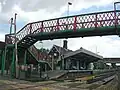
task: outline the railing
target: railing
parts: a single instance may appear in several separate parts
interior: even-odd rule
[[[5,43],[8,44],[14,44],[15,43],[15,39],[14,34],[9,34],[5,35]]]
[[[82,28],[95,28],[102,27],[111,26],[115,26],[119,24],[120,24],[120,12],[118,9],[116,12],[114,11],[101,12],[97,13],[84,14],[73,16],[59,18],[53,19],[42,21],[41,21],[30,23],[25,26],[17,33],[17,37],[19,40],[23,39],[26,35],[33,34],[41,32],[41,33],[46,32],[51,33],[49,32],[54,32],[71,30],[75,31]]]
[[[38,60],[43,60],[44,57],[41,55],[40,54],[37,48],[33,45],[28,49],[32,54],[33,54],[35,59]],[[45,60],[48,64],[51,68],[50,62],[49,64],[49,62],[50,61]],[[42,56],[42,57],[41,58],[41,56]],[[48,57],[48,59],[49,59],[49,58]]]
[[[39,53],[37,49],[33,44],[29,49],[32,54],[33,54],[37,61],[38,59],[39,61]]]
[[[48,62],[47,59],[51,59],[49,57],[49,55],[48,55],[44,52],[37,51],[39,50],[33,45],[29,48],[30,52],[32,52],[32,53],[35,57],[37,60],[44,60]]]

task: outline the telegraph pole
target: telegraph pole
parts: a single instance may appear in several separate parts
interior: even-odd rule
[[[14,23],[14,27],[15,39],[15,60],[16,64],[15,62],[16,66],[16,78],[18,78],[18,61],[17,48],[17,39],[16,34],[17,36],[16,29],[16,19],[17,13],[15,13]]]

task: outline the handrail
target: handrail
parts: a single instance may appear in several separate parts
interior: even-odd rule
[[[39,52],[37,48],[33,45],[28,49],[30,52],[31,52],[36,60],[39,61],[39,53],[37,52]],[[51,67],[50,63],[47,61],[45,62],[48,63],[49,66]]]
[[[33,45],[28,49],[28,51],[29,49],[38,61],[38,52],[37,48]]]

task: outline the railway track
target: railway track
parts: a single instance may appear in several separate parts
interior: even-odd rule
[[[102,84],[105,84],[109,82],[115,78],[115,72],[111,72],[109,73],[101,74],[94,77],[95,78],[89,79],[87,80],[87,84],[95,83],[96,81],[96,83],[99,82]]]
[[[38,83],[35,83],[31,82],[33,83],[29,82],[13,82],[15,81],[11,82],[13,81],[9,81],[9,83],[4,84],[4,82],[2,86],[1,84],[0,87],[10,86],[14,88],[8,89],[9,90],[25,90],[33,88],[50,87],[48,86],[51,86],[52,88],[53,84],[60,83],[56,81],[50,82],[49,81],[46,83],[40,83],[42,82]],[[91,85],[95,83],[99,83],[99,85],[104,85],[108,83],[114,79],[115,77],[115,72],[108,72],[106,73],[105,73],[94,75],[85,76],[81,77],[81,79],[85,79],[87,82],[87,84],[91,84]],[[75,85],[76,87],[80,84],[77,85],[78,84]],[[61,88],[63,88],[62,86]]]

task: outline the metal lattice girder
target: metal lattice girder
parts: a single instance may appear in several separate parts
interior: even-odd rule
[[[73,16],[59,18],[47,20],[41,21],[30,23],[26,25],[17,33],[17,37],[19,41],[25,37],[27,35],[33,34],[41,32],[41,33],[46,32],[48,33],[53,32],[57,32],[69,30],[73,30],[75,31],[82,28],[89,28],[87,29],[91,28],[108,27],[113,26],[120,24],[120,11],[108,11],[106,12],[100,12],[96,13],[84,14]],[[12,39],[12,43],[13,41],[15,39]],[[115,18],[116,15],[116,20]]]

